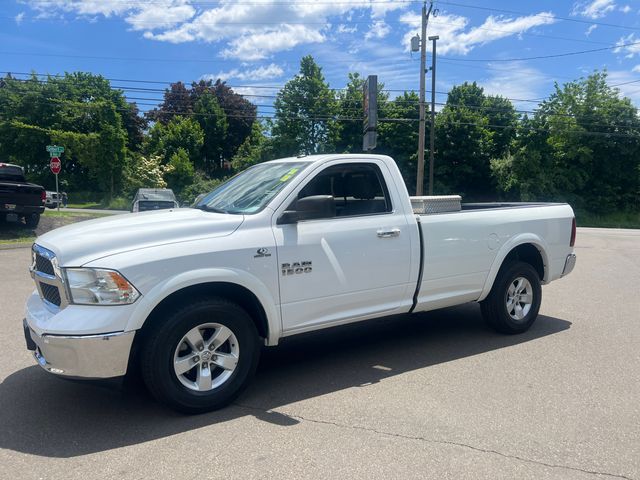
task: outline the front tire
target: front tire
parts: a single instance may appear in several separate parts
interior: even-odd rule
[[[219,298],[209,298],[200,300],[178,309],[168,316],[162,324],[156,325],[143,344],[140,360],[142,376],[151,394],[160,402],[180,412],[191,414],[201,413],[222,408],[234,400],[248,384],[256,369],[260,353],[260,344],[255,325],[251,318],[240,306]]]
[[[481,311],[486,322],[493,328],[499,332],[507,334],[516,334],[526,332],[536,320],[541,303],[542,292],[540,280],[538,273],[530,264],[518,261],[506,265],[502,267],[487,298],[481,302]]]

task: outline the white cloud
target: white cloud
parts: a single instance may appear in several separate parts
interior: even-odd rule
[[[374,39],[381,39],[385,37],[390,33],[391,29],[384,21],[378,20],[373,23],[369,28],[365,36],[365,40]]]
[[[465,30],[469,22],[468,18],[451,14],[444,13],[429,22],[428,35],[440,35],[438,46],[439,51],[443,54],[451,53],[465,55],[472,51],[476,46],[483,45],[504,38],[520,34],[532,28],[543,25],[554,24],[556,20],[551,12],[542,12],[538,14],[514,18],[488,16],[482,25]],[[407,13],[401,16],[400,20],[413,28],[407,32],[404,38],[404,43],[408,50],[411,37],[418,33],[420,24],[420,15]]]
[[[21,25],[23,21],[25,16],[25,12],[21,12],[15,16],[14,19],[17,25]]]
[[[635,72],[640,73],[640,65],[637,65],[631,69],[633,70],[631,71]]]
[[[243,81],[256,81],[280,78],[284,73],[283,68],[273,63],[261,66],[253,69],[244,70],[236,69],[226,72],[220,72],[216,75],[208,74],[201,78],[214,80],[219,79],[224,81],[233,79],[237,79]]]
[[[629,5],[625,5],[619,8],[620,11],[626,14],[632,11],[632,7]]]
[[[625,37],[622,37],[616,42],[617,48],[613,49],[615,53],[624,53],[626,58],[634,58],[635,55],[640,55],[640,37],[636,37],[634,33],[632,33]]]
[[[271,29],[261,33],[248,33],[232,39],[229,43],[229,48],[222,51],[222,55],[227,58],[238,58],[247,61],[252,61],[264,59],[276,52],[288,50],[300,44],[321,43],[327,39],[324,34],[317,30],[303,25],[282,25],[275,29]]]
[[[477,82],[485,89],[485,94],[498,95],[512,99],[516,108],[521,109],[530,110],[535,107],[535,103],[518,101],[539,98],[546,92],[553,87],[553,81],[540,71],[522,62],[511,62],[506,65],[501,64],[499,71],[494,71],[489,78]]]
[[[614,0],[593,0],[589,1],[581,1],[574,4],[571,14],[575,16],[578,15],[594,19],[602,18],[612,11],[616,8],[616,4]]]
[[[593,24],[588,27],[589,28],[585,31],[585,35],[587,36],[591,36],[590,35],[598,26],[597,24]]]
[[[195,15],[196,11],[194,7],[182,1],[177,2],[169,0],[163,2],[161,1],[141,6],[139,10],[127,16],[125,20],[132,26],[134,30],[151,30],[172,27],[175,25],[190,19]]]
[[[348,25],[343,24],[339,24],[336,29],[337,32],[340,33],[346,34],[355,33],[358,29],[359,28],[355,25],[351,27],[346,26]]]
[[[357,2],[334,0],[289,2],[281,0],[253,0],[249,2],[238,2],[234,0],[219,0],[215,2],[200,2],[196,0],[142,0],[138,1],[112,0],[21,0],[42,15],[56,15],[75,14],[88,20],[90,16],[120,16],[135,30],[141,31],[144,38],[161,42],[180,43],[197,41],[209,43],[222,43],[219,54],[226,58],[236,58],[243,61],[254,61],[266,58],[277,52],[287,50],[299,45],[325,42],[331,37],[330,33],[354,33],[356,28],[343,24],[356,13],[359,17],[367,14],[374,24],[369,36],[373,38],[383,38],[391,31],[384,21],[385,15],[390,11],[408,8],[408,3],[391,0],[361,0]]]
[[[119,15],[124,13],[131,9],[131,4],[117,0],[25,0],[26,3],[33,9],[46,15],[50,15],[57,11],[64,13],[72,13],[89,16],[98,14],[107,17],[114,15]]]
[[[639,77],[628,71],[620,70],[618,71],[609,71],[607,77],[607,82],[609,85],[618,85],[615,88],[620,90],[621,95],[630,98],[636,106],[640,105],[640,83],[627,83],[637,81]],[[640,72],[640,65],[633,68],[633,71]]]

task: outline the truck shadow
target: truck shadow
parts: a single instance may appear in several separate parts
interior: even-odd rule
[[[399,316],[336,328],[283,340],[279,347],[265,350],[255,379],[247,391],[231,406],[220,411],[196,416],[179,415],[156,404],[142,388],[116,388],[99,384],[64,381],[53,377],[34,365],[8,376],[0,385],[0,448],[49,457],[68,458],[146,442],[214,424],[248,416],[286,427],[298,423],[296,419],[273,410],[293,403],[353,387],[363,387],[403,373],[532,341],[564,331],[572,325],[568,321],[541,315],[530,331],[522,335],[506,336],[494,333],[484,326],[477,305],[471,304],[438,311],[408,316]]]

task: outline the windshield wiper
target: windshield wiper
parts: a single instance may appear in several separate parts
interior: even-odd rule
[[[204,211],[216,213],[226,214],[228,213],[226,210],[208,206],[209,205],[204,204],[202,205],[198,205],[192,208],[194,208],[199,209]]]

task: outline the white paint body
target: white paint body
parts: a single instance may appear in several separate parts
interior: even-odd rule
[[[135,331],[141,329],[150,313],[162,300],[188,286],[212,282],[234,283],[251,291],[262,305],[268,321],[267,345],[274,345],[284,336],[411,310],[422,261],[423,273],[414,311],[424,311],[483,299],[489,292],[503,260],[514,247],[527,242],[536,246],[542,255],[545,270],[543,284],[561,277],[570,246],[573,210],[566,204],[480,209],[432,215],[414,216],[406,187],[394,161],[387,156],[363,155],[327,155],[279,160],[275,162],[311,162],[305,169],[274,197],[265,209],[253,215],[220,214],[191,209],[180,209],[130,214],[88,221],[57,229],[38,238],[37,243],[55,253],[61,267],[91,267],[116,269],[142,294],[134,304],[121,306],[90,306],[70,305],[58,311],[50,310],[35,292],[27,301],[27,324],[38,335],[47,334],[76,336]],[[376,164],[382,172],[394,210],[390,213],[307,221],[277,226],[277,219],[302,188],[319,172],[334,164],[361,162]],[[314,266],[311,273],[282,276],[281,264],[310,260]],[[381,238],[377,232],[399,230],[397,237]],[[271,256],[256,256],[258,249],[267,249]],[[421,259],[421,229],[424,245]]]

